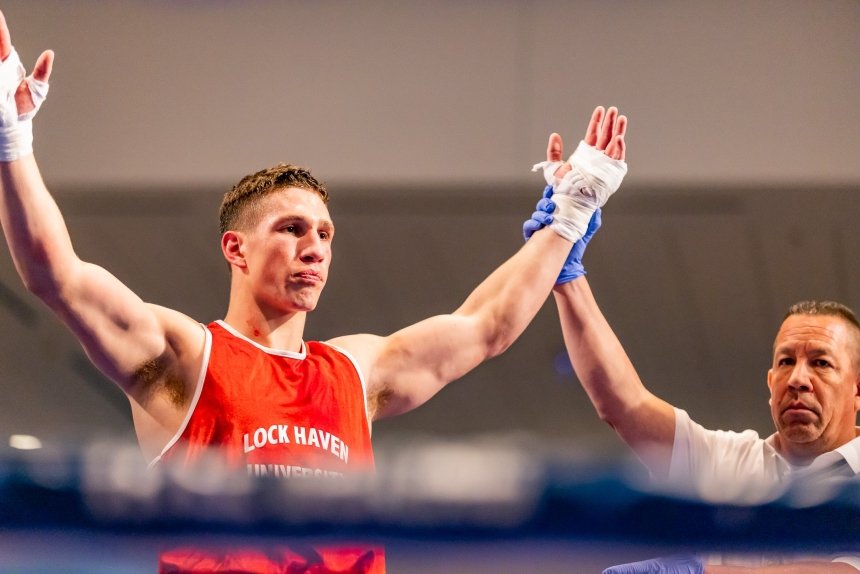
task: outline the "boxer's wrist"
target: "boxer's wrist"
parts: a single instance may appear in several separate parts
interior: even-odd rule
[[[589,199],[578,196],[568,196],[554,193],[552,200],[556,205],[552,222],[549,226],[554,232],[572,242],[576,242],[584,236],[596,208]]]
[[[8,162],[17,160],[33,153],[32,120],[16,120],[12,125],[4,125],[0,122],[0,161]]]

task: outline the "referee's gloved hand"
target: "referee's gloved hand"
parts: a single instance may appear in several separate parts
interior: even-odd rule
[[[695,556],[673,556],[642,561],[614,566],[604,570],[602,574],[704,574],[704,565],[701,559]]]
[[[566,283],[586,274],[582,261],[586,246],[601,224],[601,211],[597,208],[590,220],[585,235],[579,240],[574,243],[570,252],[556,281],[557,285]],[[529,239],[534,232],[552,223],[554,211],[556,207],[551,198],[553,191],[551,186],[547,186],[544,190],[542,199],[536,204],[536,210],[529,219],[523,223],[523,233],[525,240]]]
[[[536,208],[531,217],[523,223],[523,235],[526,242],[537,231],[551,224],[553,220],[553,213],[556,207],[554,202],[550,199],[553,193],[552,185],[548,185],[543,189],[542,197],[537,203]]]

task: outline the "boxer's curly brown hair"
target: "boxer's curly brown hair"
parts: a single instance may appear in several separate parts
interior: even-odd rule
[[[321,197],[324,203],[328,203],[329,196],[324,184],[311,175],[309,170],[293,165],[282,163],[246,176],[224,195],[219,211],[220,229],[221,234],[231,230],[246,230],[254,226],[260,219],[259,207],[263,198],[275,191],[293,187],[314,191]]]

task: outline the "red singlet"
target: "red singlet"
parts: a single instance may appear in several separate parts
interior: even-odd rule
[[[205,453],[216,452],[233,467],[246,469],[249,474],[287,479],[338,479],[347,473],[372,471],[374,464],[366,402],[364,382],[354,360],[342,350],[320,342],[307,342],[299,353],[268,348],[251,341],[221,320],[208,325],[203,372],[184,424],[153,464],[161,462],[191,466]],[[218,572],[384,574],[384,555],[381,548],[290,548],[282,546],[264,551],[244,549],[221,552],[197,549],[174,550],[161,555],[159,573]]]

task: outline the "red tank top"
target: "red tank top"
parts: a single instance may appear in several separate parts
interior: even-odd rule
[[[371,471],[374,466],[364,382],[354,360],[344,351],[320,342],[305,343],[299,353],[268,348],[251,341],[222,321],[208,324],[203,370],[188,414],[181,428],[153,464],[161,462],[191,466],[205,453],[216,452],[233,468],[244,468],[252,476],[268,476],[285,479],[336,479],[350,472]],[[384,572],[384,556],[380,548],[328,548],[300,549],[281,547],[264,551],[246,549],[215,553],[210,550],[182,549],[162,554],[159,572],[324,572],[376,574]]]

